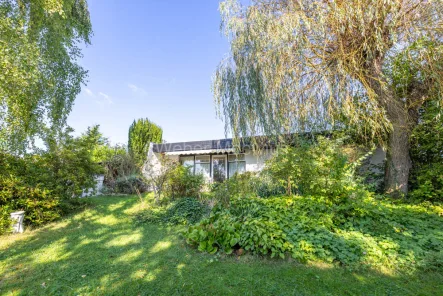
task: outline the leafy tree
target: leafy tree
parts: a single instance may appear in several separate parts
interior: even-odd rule
[[[4,150],[16,153],[24,152],[35,136],[44,136],[48,130],[54,130],[63,128],[76,96],[81,90],[81,84],[85,82],[87,72],[76,62],[81,56],[80,43],[89,44],[92,31],[86,0],[53,0],[49,1],[31,0],[2,0],[0,4],[0,144]]]
[[[146,118],[147,119],[141,119],[135,120],[132,124],[129,129],[128,150],[130,154],[134,159],[135,163],[140,167],[142,167],[146,160],[150,142],[156,143],[160,143],[162,140],[162,135],[163,131],[160,127]]]
[[[231,55],[220,64],[215,74],[213,85],[214,97],[234,137],[262,134],[270,135],[335,128],[352,127],[360,134],[376,142],[386,143],[387,149],[387,161],[385,177],[386,191],[395,194],[407,194],[411,162],[409,151],[409,139],[411,131],[416,124],[417,111],[423,103],[438,94],[441,101],[443,88],[443,52],[442,37],[443,2],[436,0],[425,1],[415,0],[352,0],[348,1],[336,0],[252,0],[251,6],[243,7],[238,0],[226,0],[221,3],[222,26],[231,43]]]

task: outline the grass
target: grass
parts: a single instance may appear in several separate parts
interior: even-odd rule
[[[290,261],[265,259],[252,256],[234,257],[219,257],[200,253],[187,246],[179,234],[181,228],[146,224],[140,225],[133,224],[132,217],[140,208],[137,197],[96,197],[91,199],[93,206],[79,213],[42,228],[19,235],[0,236],[0,295],[213,295],[419,295],[435,295],[443,291],[443,272],[418,272],[414,274],[389,274],[368,270],[353,271],[332,265],[320,264],[301,265]]]

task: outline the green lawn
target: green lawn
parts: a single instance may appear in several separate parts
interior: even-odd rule
[[[407,275],[384,274],[373,271],[351,271],[343,268],[320,264],[301,265],[293,262],[258,258],[251,256],[218,258],[207,254],[202,254],[187,246],[179,235],[180,227],[171,228],[154,225],[134,225],[131,216],[139,210],[138,200],[134,197],[98,197],[92,199],[94,206],[82,212],[37,230],[20,235],[0,237],[0,295],[213,295],[402,295],[435,295],[443,292],[443,273],[419,273]]]

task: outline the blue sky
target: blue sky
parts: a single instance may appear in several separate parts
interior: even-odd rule
[[[112,143],[126,143],[129,126],[134,119],[147,117],[163,128],[164,140],[170,142],[224,138],[224,123],[216,117],[215,108],[211,91],[211,78],[219,62],[225,57],[229,50],[227,40],[220,32],[220,16],[218,10],[218,0],[194,0],[184,1],[170,0],[120,1],[90,0],[89,5],[94,33],[91,45],[84,49],[84,57],[80,62],[83,67],[89,71],[89,81],[77,98],[73,110],[68,119],[68,124],[80,133],[93,124],[99,124],[104,135],[110,139]]]

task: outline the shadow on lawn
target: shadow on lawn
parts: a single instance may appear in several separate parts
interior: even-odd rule
[[[74,295],[90,294],[97,295],[156,295],[209,294],[216,295],[237,294],[260,295],[266,294],[283,295],[324,294],[334,295],[341,294],[400,294],[432,294],[438,290],[443,280],[441,274],[419,274],[399,276],[390,276],[371,271],[355,273],[345,269],[323,265],[307,266],[274,260],[259,260],[246,256],[238,259],[231,257],[213,261],[214,256],[199,253],[185,245],[184,241],[177,235],[178,229],[145,224],[135,227],[127,213],[136,206],[136,198],[101,197],[94,208],[90,209],[35,232],[25,239],[15,241],[5,250],[0,250],[0,294],[35,295],[35,294]]]

